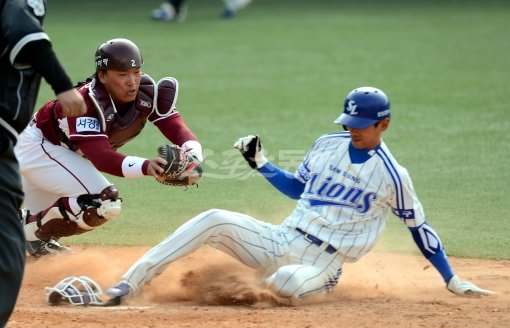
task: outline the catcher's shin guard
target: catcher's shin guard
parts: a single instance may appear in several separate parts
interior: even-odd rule
[[[82,195],[76,199],[65,197],[61,198],[48,208],[34,215],[30,215],[25,218],[24,227],[26,239],[30,241],[40,240],[47,241],[53,238],[57,239],[63,237],[81,234],[105,223],[106,221],[115,217],[120,213],[121,207],[121,200],[118,196],[118,193],[114,186],[109,186],[103,190],[100,194],[92,195]]]

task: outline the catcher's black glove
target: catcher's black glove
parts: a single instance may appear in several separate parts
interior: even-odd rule
[[[158,156],[166,160],[168,164],[164,166],[164,172],[155,177],[157,181],[163,184],[175,186],[187,186],[196,184],[203,172],[203,166],[196,156],[189,151],[185,151],[177,145],[171,145],[165,144],[158,147]]]

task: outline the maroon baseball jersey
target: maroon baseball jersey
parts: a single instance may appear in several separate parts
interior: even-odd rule
[[[55,100],[46,103],[37,113],[35,117],[37,126],[42,132],[44,137],[54,144],[60,144],[87,157],[99,170],[122,177],[122,162],[126,156],[116,151],[123,145],[137,136],[143,129],[147,121],[153,122],[172,143],[180,145],[189,140],[196,140],[195,136],[187,126],[175,106],[178,85],[175,79],[168,78],[157,84],[147,75],[143,74],[139,90],[135,101],[122,107],[114,104],[104,86],[94,78],[76,88],[83,95],[87,106],[87,113],[78,117],[63,117],[61,105]]]

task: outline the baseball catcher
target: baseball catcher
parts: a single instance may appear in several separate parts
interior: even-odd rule
[[[28,252],[35,257],[69,250],[58,242],[59,238],[86,233],[119,216],[122,208],[122,200],[117,189],[101,172],[120,177],[133,178],[152,176],[164,183],[190,185],[196,183],[201,174],[202,148],[196,137],[188,127],[175,106],[178,93],[178,81],[171,77],[165,77],[156,82],[148,75],[142,73],[143,58],[137,46],[128,39],[112,39],[100,45],[95,54],[94,62],[96,73],[77,85],[76,90],[83,96],[88,109],[84,115],[72,118],[62,116],[62,106],[58,100],[50,100],[37,112],[29,126],[21,135],[15,150],[23,177],[23,189],[25,193],[25,209],[21,211]],[[139,135],[147,122],[153,123],[169,141],[180,150],[175,152],[166,147],[152,160],[133,155],[125,155],[117,150]]]

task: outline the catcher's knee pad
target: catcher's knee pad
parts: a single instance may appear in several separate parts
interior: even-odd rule
[[[96,227],[102,225],[108,220],[115,218],[120,214],[122,201],[119,197],[117,189],[112,185],[102,190],[99,195],[83,195],[77,198],[78,204],[83,211],[80,223],[81,223],[90,227]]]
[[[26,239],[30,241],[39,240],[48,240],[52,238],[57,238],[81,234],[105,223],[106,221],[115,217],[120,213],[121,207],[121,200],[118,196],[118,192],[114,186],[109,186],[103,190],[98,194],[93,195],[89,194],[80,196],[77,199],[64,197],[60,199],[47,209],[40,212],[34,215],[30,215],[25,218],[24,227]]]

